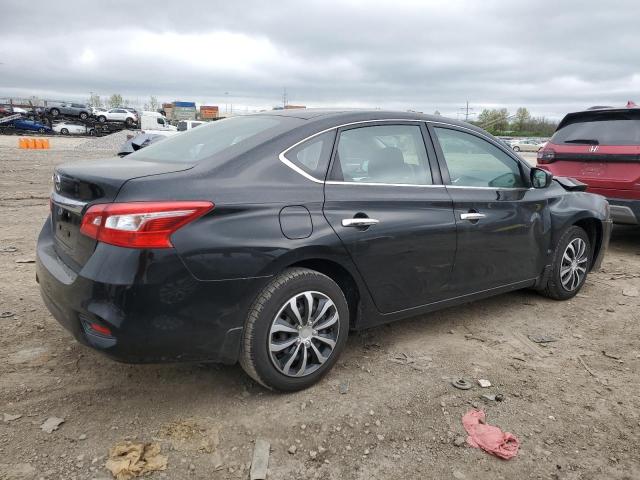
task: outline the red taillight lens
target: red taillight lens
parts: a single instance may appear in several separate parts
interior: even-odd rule
[[[82,219],[81,229],[82,233],[101,242],[118,246],[133,248],[166,248],[173,247],[169,237],[180,228],[205,214],[215,207],[211,202],[199,201],[169,201],[167,202],[141,202],[102,204],[94,205],[87,210]]]
[[[537,164],[548,164],[552,163],[556,160],[555,157],[555,152],[551,147],[546,147],[538,151],[537,156]]]

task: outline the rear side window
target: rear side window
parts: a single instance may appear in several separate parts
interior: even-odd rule
[[[332,171],[332,178],[346,182],[418,185],[431,185],[432,181],[424,140],[419,126],[413,125],[387,125],[362,127],[341,131],[338,143],[338,150]]]
[[[302,170],[317,179],[323,179],[325,178],[335,137],[335,130],[332,130],[316,136],[298,145],[290,150],[285,154],[285,158]]]
[[[200,126],[203,128],[190,129],[182,133],[130,154],[127,158],[162,162],[181,163],[195,163],[213,156],[233,147],[238,154],[255,147],[284,129],[278,129],[284,124],[283,117],[267,116],[238,116]]]
[[[561,126],[552,137],[551,142],[555,144],[576,144],[599,145],[640,145],[640,112],[589,113],[568,119],[567,123]]]

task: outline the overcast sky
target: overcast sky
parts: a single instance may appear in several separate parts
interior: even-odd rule
[[[233,109],[268,108],[282,103],[283,87],[287,89],[289,103],[311,106],[369,107],[440,112],[454,118],[467,99],[477,113],[484,107],[528,107],[533,114],[557,118],[570,111],[594,105],[621,104],[632,98],[640,103],[640,1],[547,0],[349,1],[243,1],[98,1],[3,0],[0,6],[2,21],[0,48],[0,97],[37,95],[53,99],[85,100],[91,91],[106,96],[116,92],[142,105],[153,94],[161,101],[186,100],[224,106],[233,102]]]

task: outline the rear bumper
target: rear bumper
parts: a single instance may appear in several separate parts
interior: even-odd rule
[[[610,206],[611,217],[612,217],[614,223],[633,225],[640,225],[640,200],[633,200],[609,198],[608,199]]]
[[[36,268],[37,279],[45,305],[60,324],[72,333],[79,342],[120,361],[132,363],[175,361],[206,361],[226,363],[235,363],[238,357],[243,326],[249,306],[266,279],[246,279],[215,281],[199,281],[193,277],[172,250],[134,250],[99,244],[92,256],[79,272],[72,271],[56,253],[48,220],[38,238]],[[88,327],[92,323],[109,328],[113,335],[101,335]]]

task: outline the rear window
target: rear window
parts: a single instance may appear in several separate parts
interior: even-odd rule
[[[603,145],[640,145],[640,112],[631,111],[629,112],[589,113],[572,118],[568,117],[552,137],[551,142],[555,144],[580,144]]]
[[[240,116],[222,120],[205,125],[201,128],[191,129],[169,138],[159,143],[145,148],[127,157],[129,159],[135,159],[161,162],[182,163],[195,163],[211,157],[235,146],[237,152],[241,153],[255,147],[281,131],[284,121],[282,117],[268,116]]]

